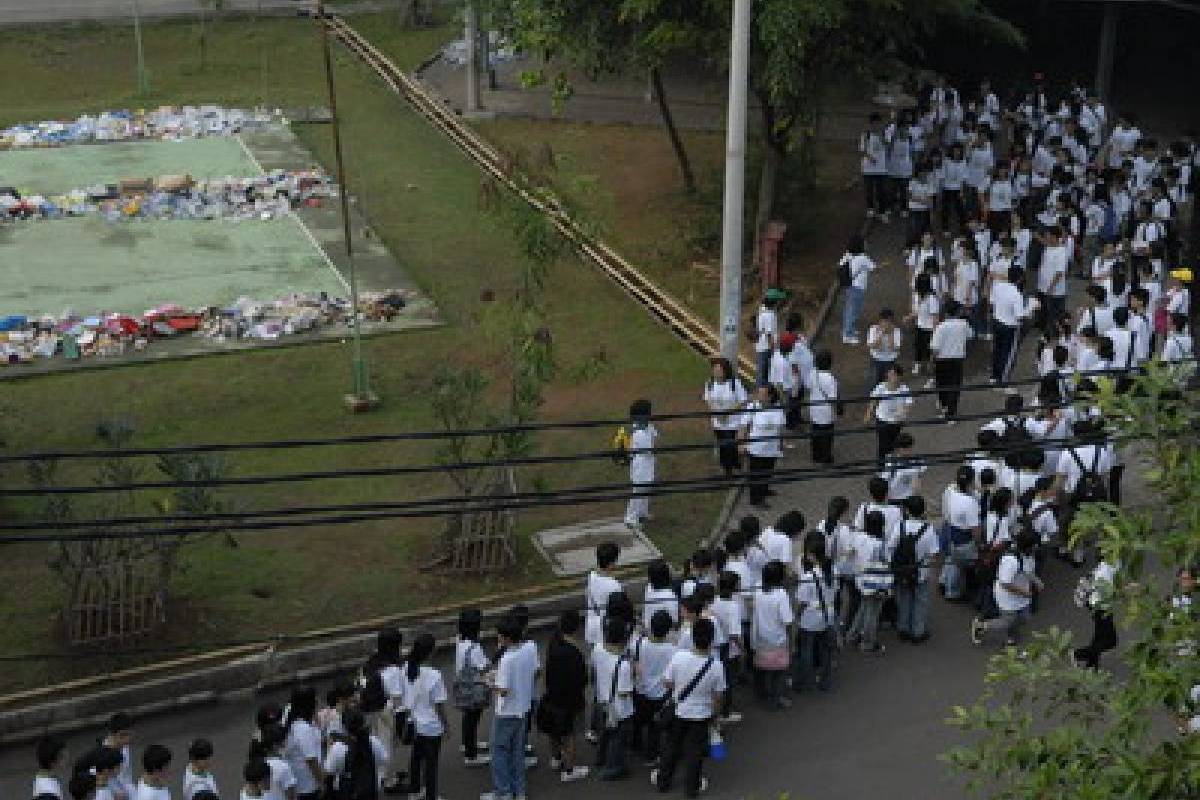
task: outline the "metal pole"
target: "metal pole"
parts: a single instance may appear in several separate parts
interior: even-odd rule
[[[134,28],[137,69],[137,80],[139,93],[145,95],[148,90],[148,82],[146,77],[143,44],[140,22],[140,11],[139,0],[133,0],[132,5]]]
[[[361,334],[361,325],[358,288],[351,234],[348,193],[342,147],[329,33],[322,0],[316,0],[316,13],[320,28],[325,71],[331,117],[331,125],[334,148],[336,176],[339,192],[344,244],[348,267],[352,309],[352,393],[345,398],[347,406],[353,411],[365,411],[373,407],[379,400],[370,389],[367,367],[363,353]]]
[[[1118,19],[1120,10],[1117,2],[1105,2],[1104,7],[1100,40],[1099,44],[1096,79],[1096,91],[1103,103],[1110,104]]]
[[[478,13],[474,0],[468,0],[465,7],[465,29],[464,38],[467,49],[466,60],[466,95],[465,112],[470,113],[478,112],[482,109],[480,91],[478,54],[479,48],[479,36]]]
[[[745,164],[749,52],[752,0],[734,0],[729,75],[726,162],[724,193],[721,268],[720,324],[721,355],[736,365],[738,360],[741,304],[743,245],[743,220],[745,196]]]

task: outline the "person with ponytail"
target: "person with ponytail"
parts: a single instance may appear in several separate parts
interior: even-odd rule
[[[371,732],[364,714],[356,708],[349,708],[342,714],[342,727],[346,734],[337,738],[329,748],[323,766],[326,777],[326,796],[332,800],[377,800],[383,777],[387,771],[389,753],[380,738]]]
[[[435,645],[432,633],[424,632],[416,636],[404,669],[405,693],[408,702],[409,718],[414,732],[409,772],[411,793],[432,800],[440,800],[438,792],[438,768],[441,742],[446,729],[445,703],[448,697],[441,671],[429,664]]]

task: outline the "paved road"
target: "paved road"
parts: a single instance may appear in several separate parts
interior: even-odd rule
[[[952,704],[970,702],[980,691],[988,651],[968,644],[969,608],[934,599],[931,640],[920,647],[900,643],[890,634],[883,635],[889,651],[881,660],[846,652],[833,691],[801,697],[792,711],[772,714],[746,699],[747,720],[730,736],[730,759],[709,767],[713,798],[773,798],[789,792],[791,797],[830,800],[885,796],[902,800],[948,800],[965,796],[937,756],[956,742],[956,733],[943,723]],[[138,743],[164,742],[181,758],[190,739],[204,734],[216,742],[216,775],[226,797],[235,796],[254,705],[250,699],[147,720],[138,727]],[[856,503],[864,494],[865,478],[857,477],[781,487],[766,517],[795,506],[813,520],[818,519],[830,494],[843,493]],[[1065,625],[1084,635],[1088,623],[1068,600],[1077,575],[1056,562],[1049,567],[1047,603],[1035,623]],[[470,798],[487,788],[487,774],[461,767],[452,745],[442,751],[443,796],[451,800]],[[27,749],[0,754],[0,797],[21,799],[32,768],[31,752]],[[916,428],[920,450],[947,450],[969,445],[976,426],[964,424]],[[868,314],[885,302],[902,309],[903,269],[877,275],[868,298]],[[863,390],[861,354],[843,346],[833,344],[848,397]],[[862,435],[838,440],[835,452],[841,462],[872,456],[873,436]],[[567,791],[544,766],[530,774],[530,796],[564,797]],[[872,234],[870,243],[877,256],[890,256],[898,265],[899,229],[897,224]],[[618,789],[629,798],[653,797],[645,768],[637,767],[631,780]],[[570,787],[571,796],[581,799],[611,797],[614,787],[590,781]],[[963,413],[982,412],[999,405],[1002,395],[989,391],[967,397]],[[950,476],[951,467],[933,469],[926,484],[925,496],[936,499]],[[807,465],[807,447],[790,452],[787,464]],[[932,414],[932,398],[920,401],[918,417]],[[74,754],[86,747],[88,736],[79,736],[70,743]],[[182,763],[175,764],[174,787]]]

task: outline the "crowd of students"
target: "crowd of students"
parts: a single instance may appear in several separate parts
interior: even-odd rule
[[[371,800],[380,792],[437,800],[448,703],[461,714],[463,767],[490,769],[490,787],[481,800],[518,800],[526,796],[525,772],[539,762],[530,738],[536,728],[550,743],[550,764],[562,782],[626,779],[635,758],[650,765],[648,779],[663,793],[679,783],[689,797],[709,787],[703,760],[722,751],[722,730],[737,723],[748,692],[773,709],[788,709],[796,692],[831,689],[840,652],[850,646],[870,655],[883,655],[882,627],[915,646],[929,640],[932,596],[976,605],[970,639],[980,645],[992,630],[1016,645],[1042,591],[1046,560],[1056,556],[1081,567],[1088,553],[1086,541],[1069,544],[1064,534],[1079,506],[1102,500],[1120,503],[1123,466],[1108,425],[1093,403],[1099,374],[1133,370],[1155,357],[1175,364],[1182,382],[1192,373],[1190,271],[1179,264],[1181,213],[1190,201],[1199,157],[1193,144],[1160,145],[1083,91],[1056,98],[1039,86],[1004,105],[986,83],[970,98],[939,81],[920,93],[917,107],[886,120],[874,114],[860,142],[869,216],[880,224],[906,219],[908,309],[878,308],[864,342],[870,393],[863,420],[875,427],[877,467],[859,502],[832,496],[825,518],[810,527],[799,511],[782,512],[769,527],[747,515],[715,547],[698,549],[678,574],[659,561],[649,567],[639,604],[612,574],[620,553],[614,544],[599,545],[581,611],[564,611],[544,652],[529,637],[527,611],[518,605],[497,622],[495,650],[486,647],[481,613],[462,612],[450,681],[431,662],[434,637],[421,633],[405,653],[399,630],[381,631],[376,652],[355,677],[330,691],[321,705],[313,687],[297,688],[286,707],[263,706],[245,754],[244,784],[218,789],[211,774],[212,742],[199,738],[189,746],[181,800],[316,800]],[[813,462],[834,464],[835,422],[846,410],[831,351],[810,345],[795,314],[779,322],[786,295],[771,291],[756,318],[757,385],[748,393],[727,361],[716,359],[704,390],[721,467],[730,477],[746,468],[751,506],[769,508],[772,470],[790,445],[787,436],[807,425]],[[103,739],[65,770],[63,742],[47,737],[36,748],[35,800],[171,800],[165,776],[174,754],[158,743],[142,749],[136,783],[128,717],[116,715]],[[980,427],[973,451],[946,487],[931,485],[907,423],[917,398],[905,377],[927,375],[941,417],[955,424],[968,351],[990,344],[989,379],[1007,392],[1003,413]],[[845,293],[842,341],[856,347],[871,278],[880,268],[857,235],[837,267]],[[1098,562],[1079,594],[1095,623],[1091,641],[1075,653],[1080,666],[1096,668],[1117,637],[1102,597],[1121,565]],[[653,484],[657,440],[648,401],[631,408],[630,477],[635,490]],[[1038,336],[1034,365],[1040,380],[1027,398],[1008,386],[1024,334]],[[630,501],[624,521],[635,528],[650,517],[649,495],[641,493]],[[1068,308],[1070,280],[1085,281],[1084,305]],[[596,747],[593,767],[582,763],[580,733]],[[490,743],[478,739],[483,716],[491,708]]]

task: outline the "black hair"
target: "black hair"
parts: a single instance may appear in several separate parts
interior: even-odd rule
[[[926,504],[923,497],[919,495],[912,495],[905,499],[904,504],[905,509],[910,516],[915,517],[921,517],[925,514],[926,508]]]
[[[35,755],[38,766],[43,770],[49,770],[53,768],[60,758],[65,748],[65,744],[63,740],[55,736],[49,735],[38,740],[35,749]]]
[[[882,502],[886,501],[889,490],[889,486],[888,481],[884,478],[877,475],[871,477],[868,482],[868,493],[874,502]]]
[[[421,667],[429,658],[432,654],[436,644],[434,636],[428,632],[422,632],[417,635],[409,652],[406,667],[407,676],[410,683],[418,679]]]
[[[597,565],[603,569],[613,566],[619,558],[620,550],[617,543],[611,542],[604,542],[598,545],[595,552]]]
[[[243,778],[246,783],[257,784],[266,784],[270,781],[271,775],[270,767],[264,759],[258,758],[251,758],[244,767],[243,772]]]
[[[694,590],[693,596],[701,603],[702,607],[709,607],[716,598],[716,588],[710,583],[697,583]]]
[[[203,738],[197,738],[189,745],[188,752],[188,756],[190,760],[203,760],[212,758],[214,751],[213,744],[209,739]]]
[[[740,530],[734,530],[726,535],[724,542],[725,550],[730,554],[734,554],[742,552],[746,546],[744,537]]]
[[[765,591],[782,587],[786,576],[786,570],[784,564],[777,560],[772,560],[763,566],[762,577],[762,590]]]
[[[1129,317],[1129,312],[1127,308],[1123,306],[1113,309],[1113,321],[1119,326],[1123,326],[1127,324]]]
[[[696,620],[693,625],[691,631],[692,642],[696,649],[705,650],[711,647],[715,634],[715,627],[713,621],[703,617]]]
[[[685,610],[693,616],[699,616],[703,608],[702,602],[693,594],[679,601],[681,609]]]
[[[1023,411],[1024,405],[1024,400],[1022,396],[1018,394],[1011,394],[1006,396],[1004,405],[1006,413],[1019,413]]]
[[[833,362],[833,356],[830,350],[821,350],[814,355],[814,365],[817,370],[828,371],[832,368]]]
[[[271,723],[261,729],[259,739],[251,743],[251,757],[260,757],[265,758],[283,745],[286,739],[286,733],[283,727],[277,723]],[[255,749],[256,743],[260,749]]]
[[[705,548],[700,548],[692,553],[690,560],[691,566],[696,570],[702,571],[712,566],[712,552]]]
[[[160,744],[151,744],[144,749],[142,759],[142,765],[145,772],[150,773],[158,772],[165,769],[170,763],[172,759],[172,753],[168,748]]]
[[[804,529],[806,521],[803,513],[797,510],[792,510],[783,514],[777,521],[775,526],[777,530],[791,538],[793,537]]]
[[[847,252],[853,255],[859,255],[865,253],[865,238],[860,234],[855,234],[851,236],[847,245]]]
[[[758,518],[752,515],[742,516],[739,522],[739,530],[746,538],[747,544],[761,533],[761,524]]]
[[[629,631],[629,627],[625,619],[617,617],[609,617],[605,619],[604,628],[604,643],[610,645],[623,645],[628,639]]]
[[[738,591],[740,584],[740,576],[736,573],[727,570],[720,573],[718,580],[718,588],[719,594],[722,599],[731,599],[734,593]]]
[[[377,635],[377,654],[388,664],[399,664],[401,660],[401,649],[403,642],[403,636],[399,629],[394,627],[380,629]]]
[[[991,498],[991,511],[999,515],[1006,515],[1010,509],[1014,499],[1011,489],[1003,487],[994,492]]]
[[[477,641],[480,635],[482,624],[482,612],[476,608],[468,608],[460,610],[457,626],[457,631],[460,638],[470,641]]]
[[[662,590],[671,588],[671,573],[669,565],[663,559],[657,559],[649,564],[647,571],[647,581],[650,587],[656,590]]]
[[[864,517],[864,532],[876,538],[881,538],[884,531],[885,518],[882,512],[878,510],[873,510],[866,513]]]
[[[556,634],[560,638],[577,633],[581,626],[582,622],[580,613],[574,609],[569,609],[560,613],[556,629]]]
[[[849,502],[845,496],[839,495],[835,495],[829,499],[827,504],[826,523],[826,527],[830,529],[831,525],[835,526],[849,509]],[[825,531],[832,534],[832,529]]]
[[[991,467],[984,467],[979,474],[979,481],[981,487],[994,485],[997,480],[997,475],[995,470]]]
[[[98,770],[110,770],[119,768],[125,760],[124,755],[120,749],[109,746],[101,745],[95,749],[87,760],[90,762],[87,768],[93,767]]]
[[[660,609],[652,613],[650,620],[650,632],[653,637],[658,638],[662,638],[668,635],[674,623],[670,612],[664,609]]]
[[[201,789],[192,796],[191,800],[220,800],[218,795],[214,792],[208,789]]]
[[[649,419],[652,414],[652,405],[650,401],[644,398],[636,400],[632,403],[629,409],[629,414],[632,422],[644,424],[649,422]]]
[[[975,479],[975,470],[968,465],[963,465],[958,468],[956,475],[955,482],[957,487],[960,492],[968,492]]]
[[[109,734],[113,734],[131,730],[133,723],[132,717],[127,712],[116,712],[109,719],[106,728]]]
[[[317,706],[317,696],[315,688],[311,686],[295,688],[291,694],[285,728],[290,729],[295,720],[300,719],[311,722],[316,712]]]
[[[729,359],[719,357],[711,360],[712,365],[721,367],[723,377],[721,382],[727,382],[732,383],[736,381],[736,375]],[[710,386],[714,385],[717,381],[710,376],[709,383]]]
[[[96,788],[96,777],[88,772],[79,772],[71,776],[68,785],[68,792],[73,800],[87,800],[94,795]]]
[[[608,619],[619,619],[626,627],[631,628],[635,617],[635,609],[633,603],[624,590],[610,592],[606,601],[605,614]]]

